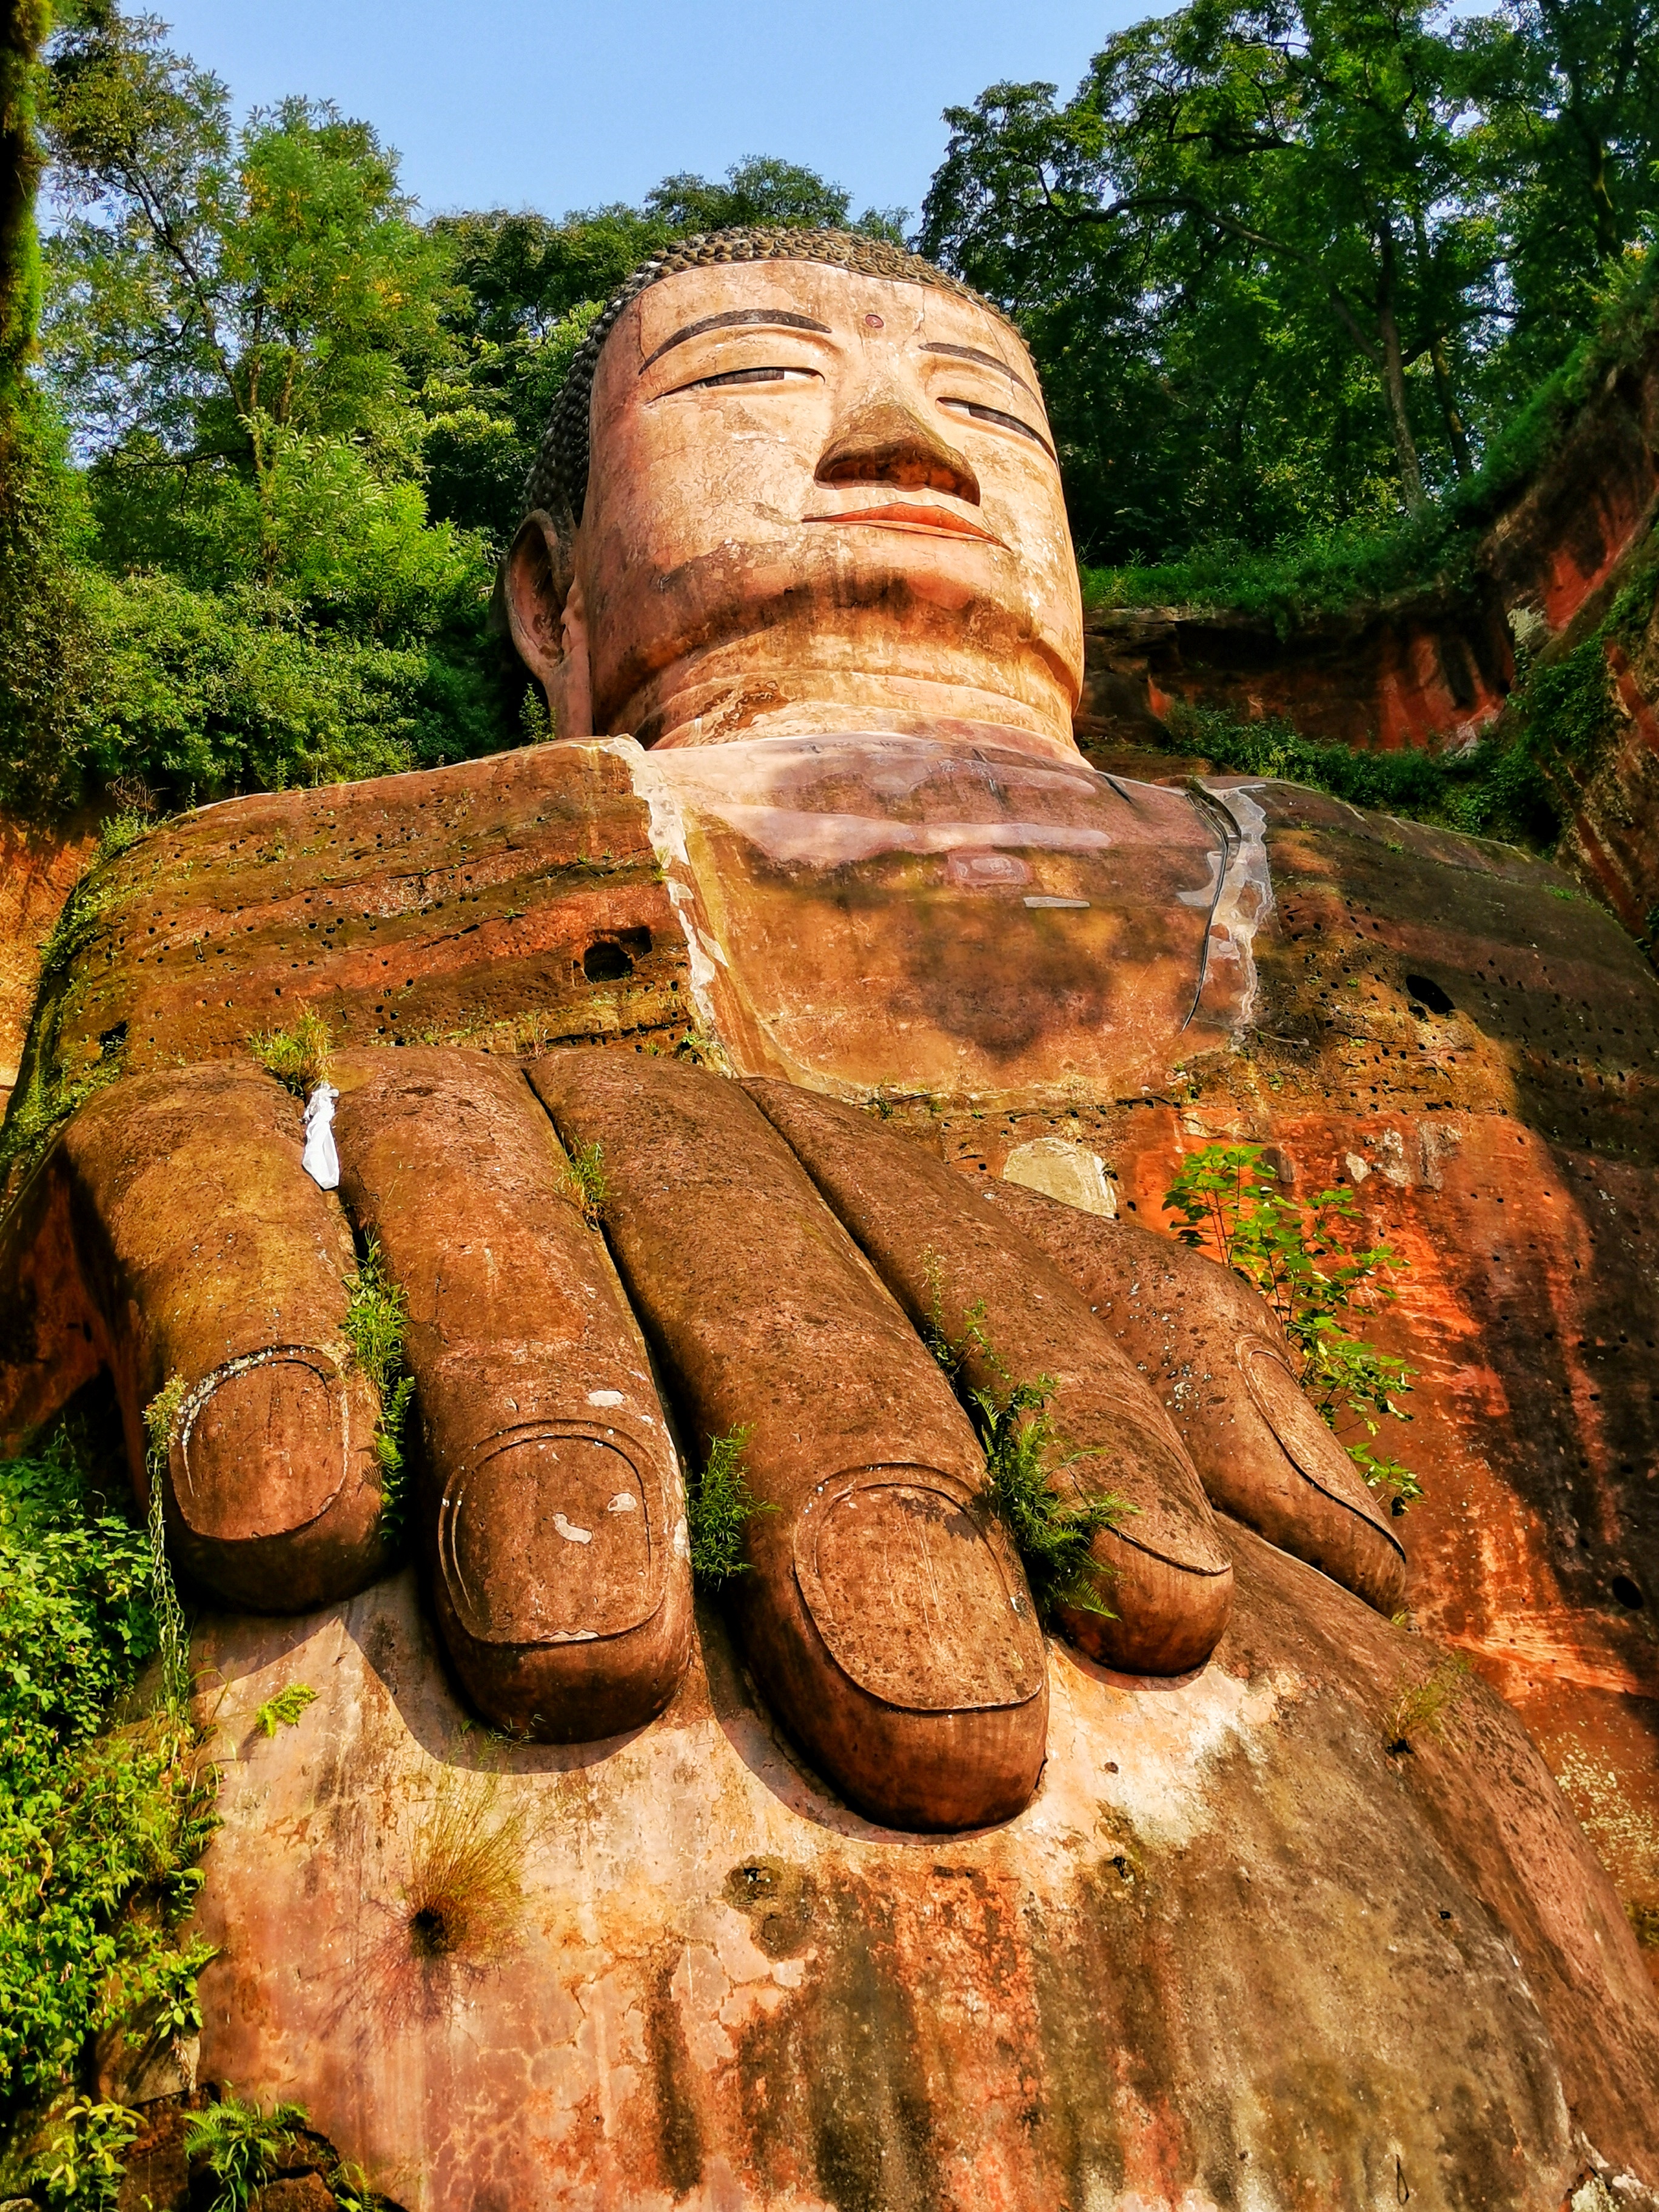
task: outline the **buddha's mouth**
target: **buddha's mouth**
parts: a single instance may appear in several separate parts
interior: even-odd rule
[[[903,502],[891,502],[868,508],[807,515],[804,520],[813,523],[855,523],[903,531],[967,538],[1000,546],[1003,542],[979,525],[941,508]]]

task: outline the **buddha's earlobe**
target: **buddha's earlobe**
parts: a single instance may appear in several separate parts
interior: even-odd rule
[[[582,739],[594,735],[588,637],[581,586],[579,580],[572,584],[565,598],[561,621],[561,655],[551,675],[543,678],[555,738],[564,739]]]
[[[505,581],[506,610],[513,642],[522,660],[544,687],[556,736],[580,738],[592,734],[586,631],[580,586],[574,582],[569,546],[549,514],[537,509],[521,524],[507,561]]]

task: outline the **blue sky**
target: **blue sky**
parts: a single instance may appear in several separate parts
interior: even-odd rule
[[[638,197],[663,174],[684,168],[717,176],[747,154],[775,154],[810,165],[851,190],[855,207],[902,205],[916,211],[946,139],[940,112],[1004,78],[1054,81],[1068,94],[1109,31],[1157,9],[1116,0],[493,0],[488,8],[459,9],[452,0],[150,0],[173,25],[173,43],[225,77],[240,108],[296,92],[329,98],[374,123],[403,154],[404,181],[430,212],[466,206],[532,206],[547,212]]]

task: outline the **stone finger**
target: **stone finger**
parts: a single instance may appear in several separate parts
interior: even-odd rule
[[[601,1146],[609,1194],[605,1220],[620,1270],[675,1382],[687,1431],[702,1442],[743,1431],[746,1476],[763,1508],[746,1523],[749,1570],[735,1578],[738,1624],[753,1673],[819,1770],[872,1818],[904,1828],[952,1829],[987,1825],[1019,1811],[1036,1785],[1046,1741],[1047,1682],[1042,1640],[1018,1556],[979,1501],[984,1468],[972,1431],[933,1363],[786,1146],[738,1085],[703,1073],[630,1055],[574,1052],[550,1054],[528,1072],[568,1144]]]
[[[1018,1186],[1000,1183],[986,1194],[1045,1251],[1135,1362],[1143,1366],[1192,1455],[1210,1500],[1293,1555],[1318,1568],[1389,1616],[1403,1601],[1406,1553],[1352,1462],[1297,1384],[1291,1350],[1272,1309],[1229,1268],[1139,1225],[1085,1214]]]
[[[691,1601],[682,1480],[642,1339],[552,1127],[516,1064],[472,1052],[414,1048],[344,1054],[334,1063],[343,1195],[408,1301],[407,1351],[422,1431],[422,1536],[431,1550],[436,1612],[455,1667],[478,1710],[510,1733],[557,1741],[598,1740],[645,1723],[673,1696],[690,1654]]]
[[[1049,1380],[1052,1423],[1069,1460],[1050,1474],[1050,1486],[1072,1498],[1110,1492],[1133,1510],[1094,1535],[1091,1556],[1103,1571],[1101,1595],[1112,1616],[1071,1604],[1058,1615],[1069,1638],[1102,1662],[1131,1671],[1173,1675],[1203,1663],[1220,1636],[1231,1609],[1231,1568],[1194,1470],[1160,1404],[1076,1291],[1053,1269],[1044,1254],[951,1170],[854,1109],[779,1082],[757,1081],[746,1085],[919,1330],[938,1327],[962,1348],[963,1373],[973,1386],[1002,1396],[1012,1382]]]
[[[64,1216],[100,1364],[111,1370],[124,1410],[131,1461],[147,1493],[146,1460],[161,1472],[166,1523],[173,1553],[198,1581],[229,1601],[264,1611],[302,1612],[361,1589],[382,1565],[374,1400],[351,1362],[343,1333],[354,1261],[349,1231],[337,1203],[302,1172],[300,1113],[276,1082],[253,1069],[216,1065],[145,1074],[100,1093],[70,1122],[60,1146]],[[162,1435],[146,1438],[143,1413],[160,1401]]]

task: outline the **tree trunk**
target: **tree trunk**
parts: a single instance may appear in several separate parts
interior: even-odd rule
[[[1442,334],[1437,331],[1431,337],[1429,349],[1437,395],[1456,473],[1461,477],[1468,477],[1473,471],[1473,463],[1465,428],[1455,398]]]
[[[1408,512],[1417,515],[1426,505],[1419,462],[1409,422],[1402,351],[1395,309],[1396,252],[1392,227],[1385,212],[1375,217],[1375,234],[1379,253],[1379,279],[1377,288],[1377,323],[1382,353],[1382,371],[1404,498]]]
[[[0,0],[0,409],[8,413],[17,404],[24,364],[33,345],[40,302],[40,266],[33,210],[42,161],[34,118],[35,78],[41,46],[50,28],[51,11],[43,0]]]

